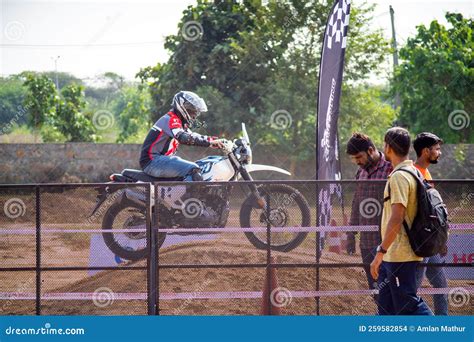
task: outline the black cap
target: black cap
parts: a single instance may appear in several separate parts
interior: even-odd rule
[[[443,143],[443,140],[434,134],[429,132],[424,132],[417,135],[413,143],[413,146],[418,157],[419,156],[421,155],[421,151],[425,148],[429,148],[439,143]]]

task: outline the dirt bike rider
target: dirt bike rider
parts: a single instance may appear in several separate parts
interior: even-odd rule
[[[224,148],[224,139],[217,139],[213,137],[206,136],[191,132],[192,131],[188,128],[197,122],[197,118],[201,112],[207,112],[207,107],[205,101],[195,93],[188,91],[180,91],[173,97],[171,110],[156,121],[146,137],[142,147],[140,159],[140,166],[145,173],[153,177],[168,178],[182,177],[186,181],[199,181],[203,180],[199,166],[193,162],[185,160],[175,155],[180,144],[200,146],[204,147],[219,148]]]

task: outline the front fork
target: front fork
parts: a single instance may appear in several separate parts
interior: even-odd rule
[[[256,202],[261,209],[266,209],[266,203],[265,199],[261,196],[255,183],[250,183],[249,186],[251,193],[255,196]],[[244,180],[253,181],[253,179],[250,174],[245,168],[244,166],[241,166],[239,170],[239,171],[241,175]]]

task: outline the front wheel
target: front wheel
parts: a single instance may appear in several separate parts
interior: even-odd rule
[[[269,216],[267,219],[267,209],[260,208],[256,202],[255,196],[251,195],[246,200],[242,206],[240,212],[240,221],[241,227],[267,227],[268,222],[273,227],[309,227],[311,220],[310,210],[308,202],[300,192],[292,187],[285,185],[272,184],[258,187],[260,195],[265,199],[269,198]],[[295,233],[287,232],[270,233],[270,248],[276,251],[287,252],[299,246],[307,236],[308,232],[299,232]],[[256,248],[265,249],[268,247],[266,232],[261,233],[245,232],[246,237]]]
[[[121,258],[132,261],[140,260],[148,256],[148,251],[146,241],[146,226],[145,207],[128,200],[121,200],[112,204],[105,214],[102,225],[104,242],[112,252]],[[160,248],[166,237],[166,233],[159,233],[157,247]],[[114,229],[127,229],[131,232],[114,232]],[[137,232],[133,231],[136,228]]]

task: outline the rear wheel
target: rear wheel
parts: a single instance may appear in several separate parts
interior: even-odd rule
[[[311,221],[310,208],[305,198],[298,190],[286,185],[272,185],[260,186],[258,189],[261,196],[270,199],[269,217],[267,218],[267,209],[263,209],[258,206],[253,195],[247,198],[241,208],[240,215],[240,223],[242,227],[267,227],[268,222],[273,227],[308,227]],[[276,251],[287,252],[299,246],[307,236],[308,232],[299,232],[295,233],[287,232],[271,232],[270,237],[270,248]],[[260,249],[266,249],[268,245],[266,232],[259,233],[247,232],[245,234],[249,241],[256,247]]]
[[[147,257],[148,252],[146,240],[146,225],[145,206],[138,205],[133,201],[123,200],[112,204],[105,214],[102,225],[103,232],[102,234],[106,245],[111,251],[121,258],[133,261],[136,261]],[[158,243],[157,248],[160,248],[166,237],[165,233],[158,234]],[[130,232],[113,232],[114,229],[126,229],[133,230]],[[138,232],[133,232],[134,228]]]

